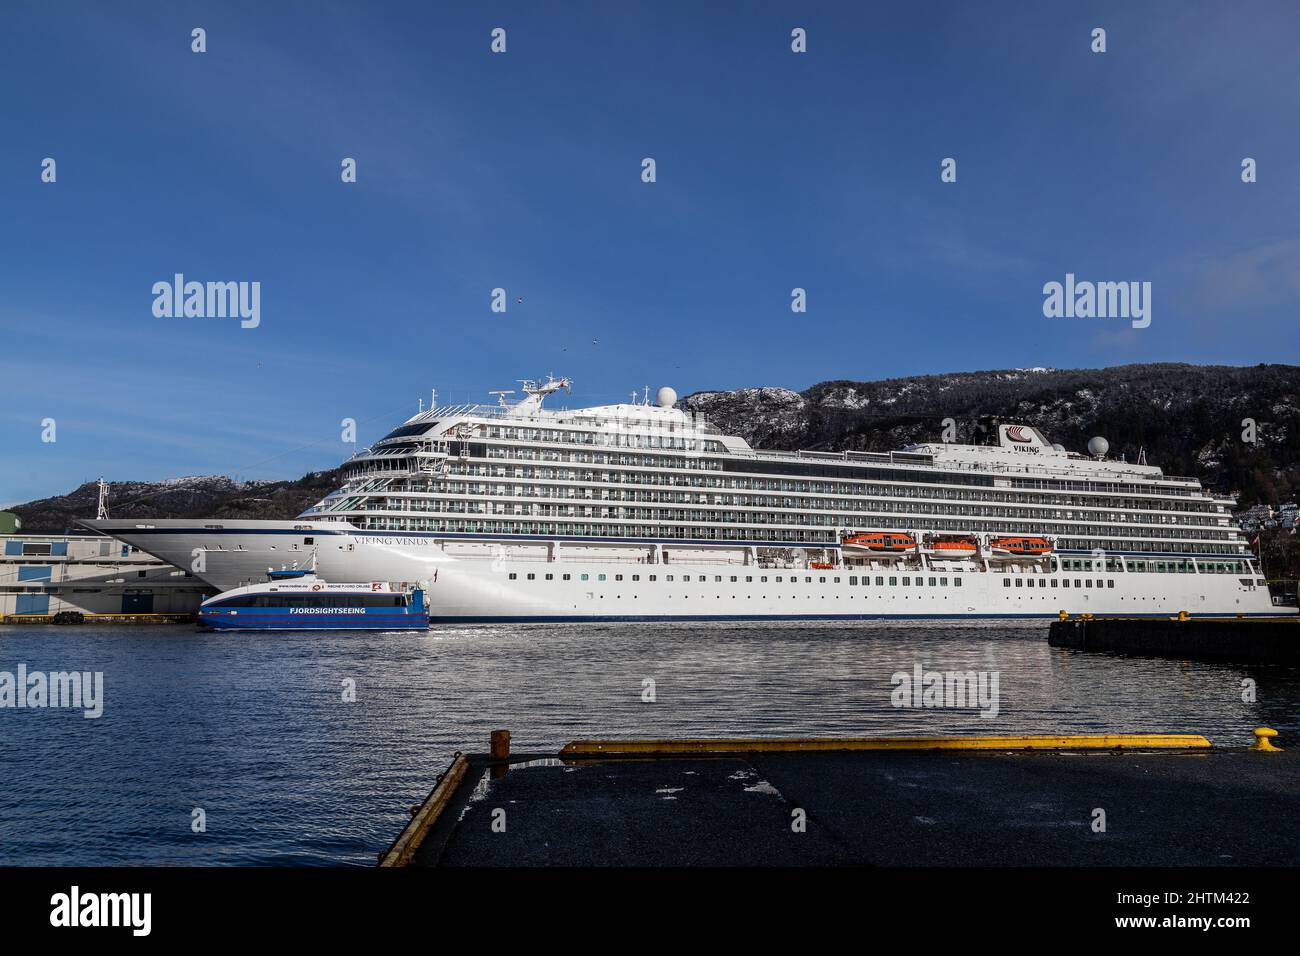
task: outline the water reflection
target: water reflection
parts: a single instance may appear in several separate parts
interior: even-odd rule
[[[0,768],[7,785],[0,793],[0,863],[371,863],[456,751],[485,751],[491,729],[510,728],[515,752],[546,752],[578,737],[1169,732],[1201,732],[1218,744],[1246,745],[1253,727],[1265,723],[1282,731],[1281,746],[1297,741],[1300,674],[1293,670],[1086,654],[1047,647],[1043,625],[652,625],[448,627],[422,635],[205,634],[188,628],[0,630],[5,668],[104,670],[106,711],[99,721],[55,711],[0,711]],[[911,673],[918,663],[926,670],[998,672],[1000,696],[996,717],[982,717],[977,709],[894,708],[892,674]],[[198,806],[206,813],[207,832],[193,833],[190,814]],[[1256,702],[1242,702],[1244,678],[1256,680]],[[343,681],[355,681],[356,702],[343,701]],[[654,702],[643,700],[646,680],[654,681]]]

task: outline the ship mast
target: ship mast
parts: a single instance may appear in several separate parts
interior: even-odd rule
[[[108,496],[108,486],[101,476],[98,482],[97,520],[103,520],[109,517],[107,504]]]

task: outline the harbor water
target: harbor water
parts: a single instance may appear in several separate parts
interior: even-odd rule
[[[419,634],[208,633],[192,627],[0,627],[0,672],[103,672],[103,715],[89,720],[80,709],[4,707],[0,719],[0,865],[194,864],[199,865],[372,865],[457,750],[484,752],[492,729],[510,728],[515,753],[553,750],[575,738],[1153,732],[1199,732],[1218,745],[1244,746],[1261,723],[1281,730],[1280,745],[1300,743],[1300,672],[1287,668],[1247,667],[1085,653],[1047,647],[1047,623],[1001,624],[618,624],[442,627]],[[974,671],[996,689],[995,706],[899,707],[894,674],[913,675],[921,671]]]

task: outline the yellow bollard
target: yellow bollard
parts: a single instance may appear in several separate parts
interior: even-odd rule
[[[1277,730],[1265,727],[1259,727],[1254,730],[1255,742],[1249,749],[1254,751],[1269,752],[1280,752],[1284,749],[1273,745],[1270,738],[1276,737],[1278,734]]]
[[[1185,610],[1180,610],[1178,613],[1177,621],[1184,622],[1190,620],[1190,614]]]
[[[510,748],[510,732],[507,730],[496,730],[491,732],[490,739],[490,757],[494,760],[504,760],[509,758]]]
[[[1059,621],[1067,621],[1069,616],[1066,610],[1063,609],[1058,611]]]

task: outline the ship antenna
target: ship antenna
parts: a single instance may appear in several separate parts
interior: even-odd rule
[[[98,482],[97,520],[103,520],[109,517],[107,502],[108,496],[108,486],[101,476]]]

